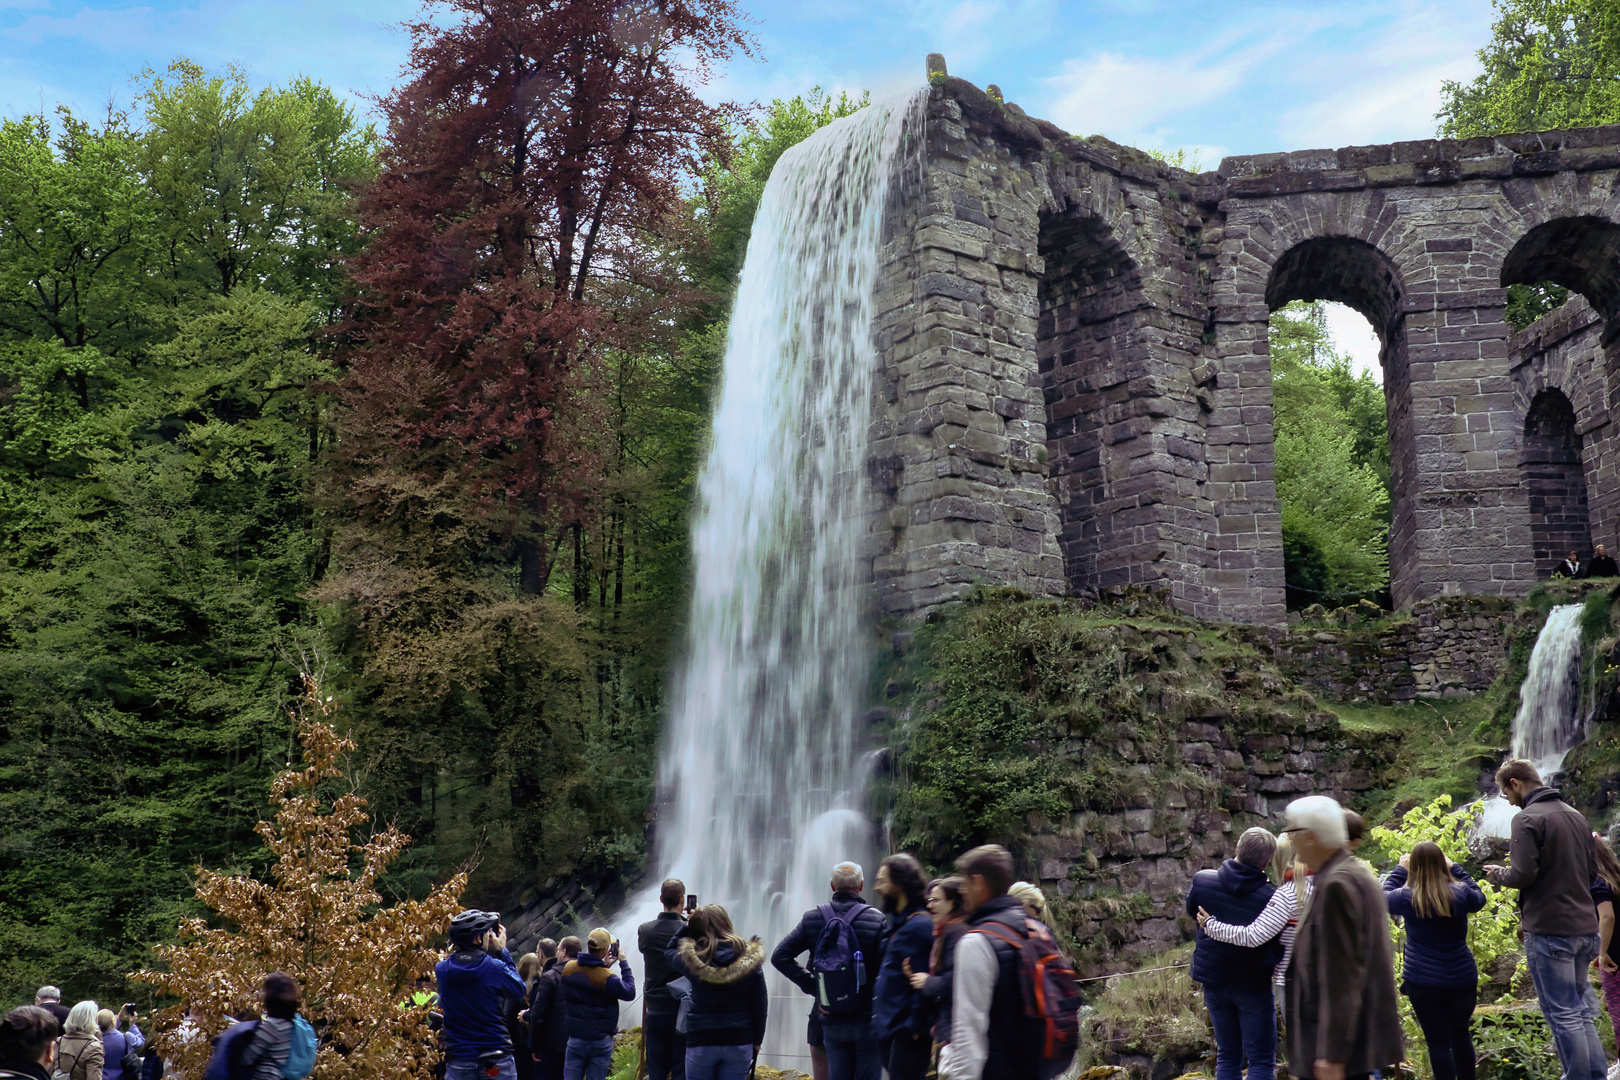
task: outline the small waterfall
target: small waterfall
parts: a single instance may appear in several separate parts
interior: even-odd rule
[[[1549,614],[1536,641],[1520,693],[1520,706],[1511,726],[1510,756],[1530,760],[1547,782],[1561,770],[1565,756],[1584,736],[1586,713],[1581,706],[1581,603],[1556,606]],[[1499,796],[1485,801],[1478,829],[1480,836],[1508,837],[1514,808]]]
[[[724,903],[740,933],[775,945],[805,909],[825,901],[831,866],[843,859],[859,860],[873,877],[874,827],[865,810],[868,781],[859,723],[871,658],[870,558],[861,547],[868,526],[867,443],[877,362],[872,327],[882,225],[905,151],[917,147],[926,89],[882,101],[829,125],[785,153],[772,172],[757,212],[729,328],[721,389],[694,524],[695,583],[686,651],[675,684],[660,766],[660,818],[648,889],[618,918],[620,935],[638,970],[634,924],[655,912],[657,882],[679,876],[703,903]],[[803,1032],[811,1001],[772,971],[772,1015],[765,1056],[808,1071]],[[624,1019],[639,1023],[639,1004]]]

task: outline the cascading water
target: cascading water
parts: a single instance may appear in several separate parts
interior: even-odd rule
[[[702,902],[725,904],[739,933],[776,944],[806,908],[825,901],[831,866],[847,858],[869,865],[875,837],[864,808],[867,783],[857,724],[870,662],[870,579],[861,549],[868,522],[867,439],[876,366],[872,316],[883,220],[907,149],[919,143],[926,89],[867,107],[824,128],[784,154],[771,173],[757,212],[730,323],[722,380],[694,529],[695,584],[686,653],[675,686],[660,771],[661,813],[649,891],[619,916],[619,934],[636,966],[633,926],[656,912],[656,882],[679,876]],[[801,1066],[809,999],[772,972],[772,1019],[765,1056]]]
[[[1510,755],[1532,761],[1543,778],[1548,780],[1561,770],[1565,756],[1583,738],[1585,711],[1581,706],[1581,604],[1556,606],[1548,615],[1534,647],[1520,694],[1520,706],[1511,725]],[[1485,801],[1478,832],[1486,837],[1508,837],[1515,809],[1500,796]]]

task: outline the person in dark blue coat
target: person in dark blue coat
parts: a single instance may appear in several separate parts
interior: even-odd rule
[[[504,998],[525,999],[527,989],[516,970],[506,946],[506,932],[495,913],[471,910],[458,914],[450,924],[449,935],[454,952],[434,968],[444,1017],[441,1038],[445,1047],[446,1080],[517,1080],[513,1049],[504,1014]]]
[[[564,1080],[605,1080],[611,1065],[614,1038],[619,1022],[619,1002],[635,1000],[635,982],[628,960],[620,954],[619,944],[606,928],[596,928],[587,937],[587,952],[566,964],[558,986],[566,1005],[568,1036],[564,1067]],[[612,965],[617,960],[620,971],[613,974]]]
[[[1487,898],[1465,869],[1450,862],[1436,843],[1423,841],[1400,859],[1399,865],[1384,878],[1383,885],[1390,914],[1405,920],[1404,970],[1401,991],[1409,998],[1426,1043],[1435,1080],[1475,1080],[1476,1070],[1470,1023],[1477,1002],[1478,968],[1467,942],[1468,916],[1484,907]]]
[[[808,910],[794,929],[778,943],[771,956],[771,964],[807,995],[817,996],[817,979],[797,958],[809,952],[812,960],[830,915],[852,926],[862,958],[863,983],[850,1007],[834,1012],[817,1003],[812,1019],[813,1027],[818,1025],[825,1048],[829,1080],[879,1080],[882,1070],[882,1051],[872,1022],[874,975],[880,966],[884,920],[880,911],[865,903],[860,895],[865,886],[863,869],[857,864],[843,861],[834,867],[831,880],[832,902]]]
[[[930,1064],[932,1045],[929,1004],[912,985],[906,969],[927,970],[934,939],[934,926],[926,907],[925,893],[927,880],[920,862],[910,854],[901,853],[885,857],[877,872],[875,887],[882,900],[885,922],[881,964],[874,989],[873,1024],[880,1043],[890,1080],[924,1080]]]
[[[768,1019],[768,994],[764,971],[766,954],[758,937],[745,941],[735,933],[729,914],[720,905],[709,905],[692,912],[662,957],[672,971],[686,976],[691,985],[686,1027],[684,1074],[690,1080],[746,1080],[763,1041]]]
[[[1248,1080],[1274,1080],[1277,1033],[1271,981],[1274,967],[1281,958],[1282,945],[1276,938],[1257,947],[1234,946],[1211,938],[1198,929],[1190,977],[1202,986],[1216,1041],[1216,1080],[1242,1080],[1246,1061]],[[1196,917],[1201,910],[1225,924],[1246,925],[1263,913],[1275,890],[1264,873],[1276,850],[1276,837],[1263,828],[1251,828],[1240,835],[1234,858],[1225,861],[1219,869],[1198,871],[1186,899],[1186,914]]]

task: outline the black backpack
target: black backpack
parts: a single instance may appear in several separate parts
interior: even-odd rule
[[[996,920],[974,926],[969,933],[980,933],[1015,950],[1023,1026],[1012,1038],[1024,1052],[1032,1055],[1037,1074],[1031,1080],[1052,1080],[1066,1072],[1074,1059],[1078,1044],[1079,1024],[1078,1012],[1082,1001],[1072,963],[1061,953],[1050,930],[1037,919],[1025,917],[1021,931]]]

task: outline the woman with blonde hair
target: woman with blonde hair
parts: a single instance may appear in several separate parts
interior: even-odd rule
[[[1474,1080],[1476,1069],[1470,1024],[1477,1001],[1478,967],[1467,942],[1468,916],[1484,908],[1486,896],[1468,873],[1448,859],[1436,843],[1425,841],[1418,843],[1383,880],[1389,914],[1405,919],[1406,934],[1401,992],[1408,997],[1425,1040],[1435,1080]]]
[[[64,1032],[58,1046],[54,1080],[102,1080],[105,1057],[97,1015],[99,1010],[96,1001],[80,1001],[71,1009],[63,1026]]]
[[[1043,923],[1047,922],[1048,911],[1047,906],[1047,897],[1037,884],[1018,880],[1009,888],[1008,894],[1019,901],[1029,916]]]

